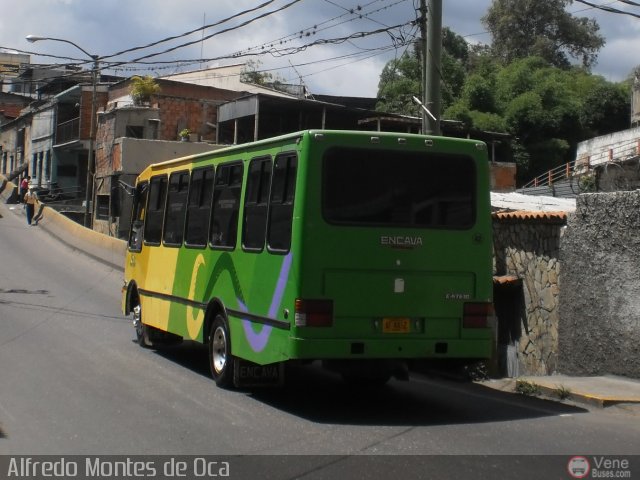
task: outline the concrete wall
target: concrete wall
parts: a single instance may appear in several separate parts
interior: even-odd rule
[[[106,235],[124,238],[128,235],[131,207],[131,197],[118,184],[119,179],[132,186],[138,174],[150,164],[215,150],[223,147],[200,142],[155,141],[127,138],[117,138],[106,148],[100,148],[96,154],[96,196],[110,195],[111,211],[110,218],[100,218],[97,214],[94,220],[94,229]]]
[[[34,218],[37,222],[39,228],[43,229],[64,243],[114,268],[123,270],[127,245],[125,241],[110,237],[86,228],[52,209],[39,203],[36,207],[36,214]],[[5,204],[15,188],[14,184],[6,181],[6,177],[0,174],[0,200]]]
[[[597,137],[578,143],[576,155],[576,170],[581,172],[598,165],[613,161],[623,161],[640,155],[640,127],[634,128]]]
[[[576,213],[570,216],[561,247],[560,257],[563,265],[563,274],[560,295],[559,368],[563,373],[579,375],[615,374],[640,378],[640,191],[611,193],[585,194],[578,197]]]

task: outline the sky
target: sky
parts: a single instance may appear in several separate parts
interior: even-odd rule
[[[417,0],[171,0],[0,0],[0,48],[31,53],[31,63],[64,63],[87,59],[87,54],[100,56],[105,73],[128,77],[137,74],[162,75],[251,60],[280,79],[295,84],[302,82],[314,93],[331,95],[376,97],[380,73],[387,61],[405,52],[409,41],[420,33],[409,23],[415,19]],[[567,9],[577,16],[596,18],[606,42],[592,71],[611,81],[623,81],[640,61],[640,17],[604,12],[574,1]],[[443,24],[472,43],[491,43],[481,20],[492,0],[443,0]],[[640,14],[640,7],[609,0],[589,0],[594,3]],[[86,53],[67,43],[49,40],[30,43],[24,39],[28,34],[69,40],[83,49]],[[155,43],[174,36],[179,38],[114,56],[118,52]],[[231,20],[201,30],[196,30],[234,16]],[[170,52],[142,59],[146,55],[158,53],[179,46]],[[116,62],[121,64],[117,69],[109,68]],[[249,9],[257,10],[236,16]],[[134,60],[147,63],[125,63]],[[179,36],[194,30],[190,35]]]

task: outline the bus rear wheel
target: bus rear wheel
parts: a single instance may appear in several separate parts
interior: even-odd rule
[[[234,359],[231,353],[231,349],[230,334],[227,322],[224,316],[217,314],[212,325],[209,337],[209,362],[212,375],[214,380],[219,387],[228,388],[233,385],[233,375]]]

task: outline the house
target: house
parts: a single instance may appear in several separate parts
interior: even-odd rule
[[[55,190],[68,197],[76,197],[80,204],[86,190],[87,168],[89,147],[91,143],[91,114],[93,106],[93,90],[90,77],[87,72],[64,69],[45,69],[51,76],[41,84],[35,95],[37,99],[30,98],[30,104],[21,110],[18,117],[0,126],[0,137],[3,147],[1,170],[5,174],[19,170],[32,177],[32,184],[46,192]],[[99,108],[107,103],[107,84],[102,82],[113,81],[113,77],[101,76],[96,87],[95,107]],[[17,79],[27,83],[36,75],[37,69],[30,66],[24,69]]]
[[[155,79],[161,90],[143,104],[136,104],[130,94],[132,79],[127,79],[109,87],[106,108],[98,113],[95,153],[96,164],[95,173],[95,205],[93,229],[109,235],[125,239],[128,231],[131,206],[130,192],[136,177],[149,164],[215,149],[218,106],[236,97],[239,93],[223,89],[162,79]],[[190,132],[189,141],[180,141],[180,132],[186,129]]]

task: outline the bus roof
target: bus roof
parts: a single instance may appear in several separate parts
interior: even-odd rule
[[[235,145],[231,145],[217,149],[213,149],[209,151],[186,156],[152,164],[145,168],[140,174],[141,175],[150,169],[152,171],[176,167],[182,164],[188,164],[199,159],[209,157],[213,154],[216,156],[229,154],[235,152],[243,152],[247,150],[272,144],[287,143],[294,139],[316,134],[322,134],[334,136],[339,136],[400,137],[405,138],[444,139],[464,143],[485,144],[477,140],[452,137],[444,137],[398,132],[363,131],[359,130],[333,130],[309,129],[251,142]]]

